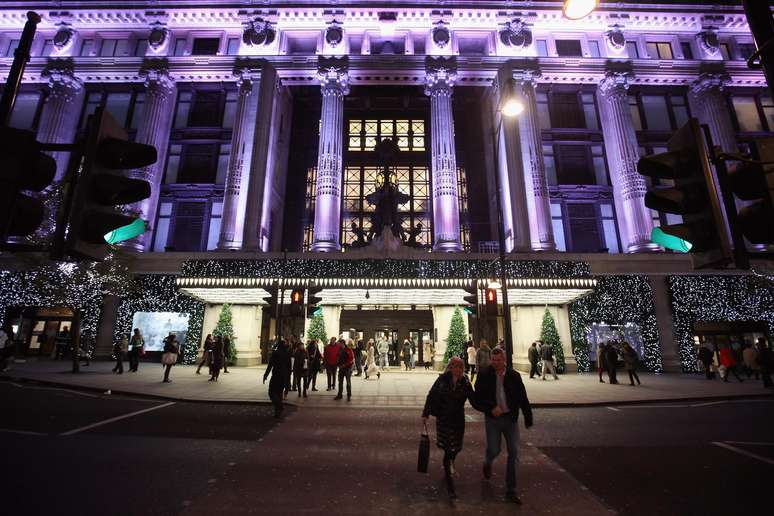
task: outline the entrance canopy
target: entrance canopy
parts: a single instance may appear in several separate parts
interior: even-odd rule
[[[478,291],[479,302],[483,304],[483,291],[490,282],[486,279],[442,278],[267,278],[245,277],[179,277],[177,281],[178,288],[184,293],[206,303],[217,304],[223,303],[261,305],[267,304],[266,298],[272,297],[270,291],[276,288],[285,289],[285,303],[290,303],[290,291],[295,288],[322,288],[318,295],[322,300],[318,305],[337,305],[357,307],[364,309],[405,309],[441,305],[466,305],[464,297]],[[567,304],[593,291],[598,280],[591,278],[516,278],[508,280],[510,305],[562,305]],[[502,297],[498,289],[498,298]]]

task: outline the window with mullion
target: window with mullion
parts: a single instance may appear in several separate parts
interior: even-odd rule
[[[99,107],[104,108],[119,124],[129,131],[131,137],[143,120],[144,111],[145,93],[139,85],[130,89],[105,86],[91,89],[87,91],[79,126],[81,130],[85,129],[89,117]]]
[[[742,133],[774,132],[774,103],[771,96],[766,92],[754,92],[749,94],[741,93],[736,93],[731,96],[729,100],[730,109],[736,130]]]
[[[659,131],[672,132],[686,123],[689,118],[689,111],[686,96],[682,94],[675,94],[658,91],[641,90],[630,95],[629,100],[635,131]]]

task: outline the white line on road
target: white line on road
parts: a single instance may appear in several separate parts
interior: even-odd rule
[[[69,389],[56,387],[47,387],[24,385],[13,382],[7,382],[11,385],[19,388],[26,389],[47,390],[60,391],[78,395],[87,397],[98,398],[104,398],[104,395],[87,393]]]
[[[175,404],[175,402],[169,402],[163,404],[129,413],[108,419],[82,427],[78,428],[59,434],[61,436],[73,435],[84,431],[120,420],[156,410]]]
[[[14,433],[18,434],[27,435],[44,436],[48,435],[47,433],[30,431],[19,430],[9,429],[0,429],[0,433]]]
[[[767,446],[774,446],[774,443],[770,442],[751,442],[731,441],[723,441],[728,444],[746,445]]]
[[[725,443],[726,442],[712,442],[713,445],[723,448],[727,449],[734,452],[760,461],[774,466],[774,460],[747,451]]]
[[[605,407],[609,410],[616,412],[620,412],[622,411],[618,408],[610,406]]]

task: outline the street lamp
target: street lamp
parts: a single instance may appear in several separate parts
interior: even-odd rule
[[[499,286],[490,285],[490,288],[502,288],[503,313],[503,325],[507,366],[511,370],[513,366],[513,344],[506,271],[505,246],[504,217],[502,206],[501,193],[499,142],[504,117],[512,118],[524,111],[525,107],[516,93],[515,82],[513,78],[509,78],[504,85],[497,111],[500,115],[495,129],[493,133],[494,143],[495,173],[496,203],[498,218],[499,253],[500,269]]]
[[[565,0],[563,7],[563,14],[565,18],[572,20],[579,20],[591,14],[598,6],[600,0]]]

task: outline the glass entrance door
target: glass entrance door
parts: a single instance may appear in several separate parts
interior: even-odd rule
[[[418,356],[417,359],[417,364],[422,364],[432,361],[432,357],[424,357],[424,342],[427,341],[432,343],[432,332],[428,329],[411,329],[409,332],[409,338],[416,344]]]

